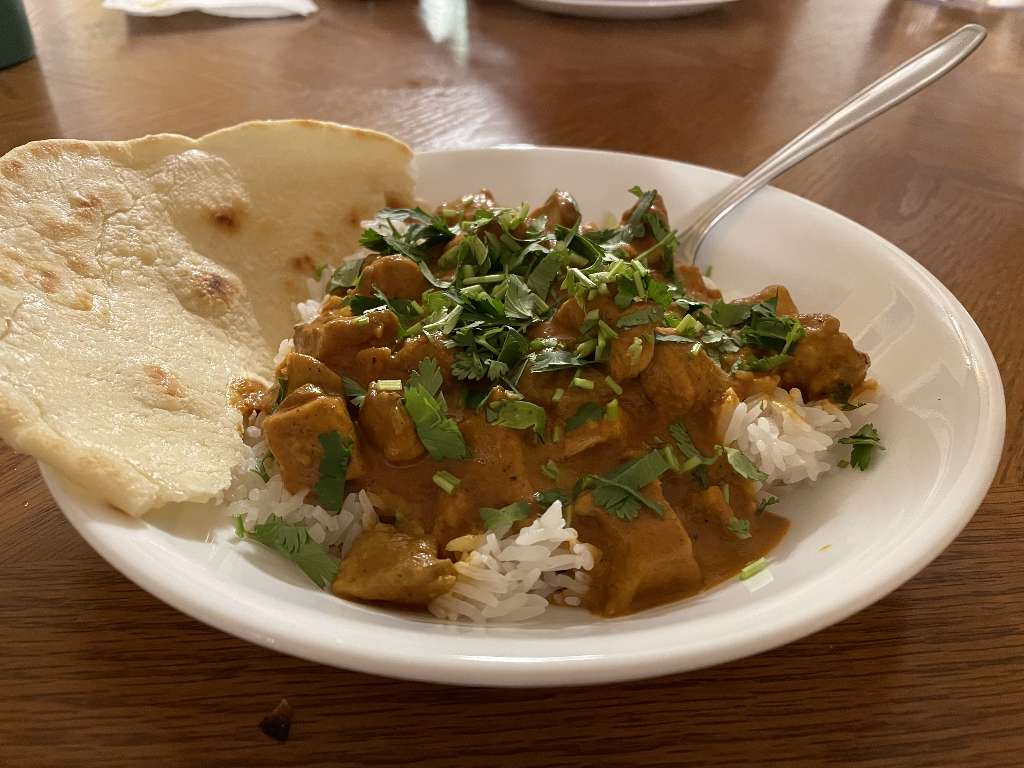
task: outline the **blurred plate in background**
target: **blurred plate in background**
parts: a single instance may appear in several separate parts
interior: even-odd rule
[[[655,19],[696,14],[737,0],[517,0],[520,4],[536,9],[564,15],[599,18],[634,19]]]

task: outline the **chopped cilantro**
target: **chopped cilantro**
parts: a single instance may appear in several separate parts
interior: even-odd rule
[[[355,287],[357,285],[361,270],[365,259],[361,258],[354,258],[345,261],[335,269],[327,285],[327,293],[339,293],[347,289]]]
[[[526,519],[530,512],[530,506],[528,502],[518,501],[501,508],[482,507],[479,511],[480,516],[487,530],[509,527],[514,523]]]
[[[271,413],[275,413],[287,395],[288,386],[288,382],[287,378],[281,377],[277,377],[277,393],[275,402],[271,409]]]
[[[565,421],[565,432],[570,432],[582,426],[589,421],[600,421],[604,415],[604,408],[595,402],[585,402],[579,406],[575,413]]]
[[[435,484],[449,495],[453,494],[460,483],[459,478],[446,471],[438,471],[432,476],[432,480]]]
[[[546,490],[534,493],[533,498],[536,503],[545,510],[549,507],[556,501],[562,502],[563,506],[570,504],[570,495],[562,489],[556,488]]]
[[[736,472],[742,477],[749,480],[762,481],[766,480],[768,475],[761,471],[743,452],[736,448],[723,446],[722,448],[729,463]]]
[[[408,381],[409,387],[422,386],[427,393],[432,397],[437,397],[443,384],[443,378],[437,361],[432,357],[425,357],[420,363],[417,369],[410,374]]]
[[[866,470],[870,465],[876,448],[886,450],[881,446],[879,434],[871,423],[867,423],[851,436],[838,440],[840,444],[853,446],[851,452],[849,465],[862,471]]]
[[[643,507],[648,507],[660,517],[665,513],[660,504],[640,494],[640,489],[657,480],[670,467],[661,452],[653,450],[641,458],[623,464],[605,476],[591,476],[594,487],[592,493],[595,503],[606,510],[609,514],[624,520],[632,520],[636,518]]]
[[[346,376],[343,379],[343,391],[346,397],[349,397],[352,404],[360,409],[365,401],[366,391],[356,380]]]
[[[320,506],[329,511],[339,512],[342,505],[346,475],[353,448],[353,440],[341,436],[337,431],[318,434],[318,440],[323,450],[319,468],[319,479],[312,489],[317,496]]]
[[[768,563],[767,559],[764,556],[747,564],[740,570],[738,575],[740,580],[746,580],[754,576],[762,571],[767,567]]]
[[[759,358],[755,357],[743,357],[738,359],[733,367],[734,371],[743,370],[741,371],[762,372],[771,371],[786,363],[792,358],[787,354],[777,354]]]
[[[419,368],[411,375],[405,391],[404,405],[417,431],[419,438],[430,455],[436,459],[463,459],[468,457],[468,450],[457,424],[447,415],[447,406],[439,393],[441,382],[439,368],[434,358],[426,358],[420,362]]]
[[[287,524],[279,516],[271,515],[266,522],[257,525],[253,531],[249,532],[236,524],[236,533],[279,552],[296,564],[313,582],[322,588],[329,586],[337,575],[339,560],[328,552],[326,548],[313,539],[306,528]]]
[[[256,474],[265,482],[269,482],[269,474],[265,465],[268,460],[273,460],[273,455],[269,452],[263,455],[256,463],[254,469],[249,470]]]
[[[543,438],[547,420],[546,411],[540,406],[524,400],[500,400],[491,403],[488,407],[488,421],[494,425],[517,429],[533,429],[539,437]]]
[[[724,328],[740,325],[750,318],[752,309],[750,305],[743,304],[727,303],[719,299],[713,302],[710,309],[712,321],[717,325]]]
[[[620,328],[627,328],[645,324],[660,323],[664,317],[664,310],[656,305],[652,305],[627,314],[623,314],[616,323],[616,326]]]
[[[773,495],[768,495],[759,501],[756,507],[755,514],[759,517],[763,515],[767,508],[780,502],[780,499]]]
[[[734,534],[738,539],[747,539],[751,538],[750,527],[750,521],[741,518],[733,517],[729,522],[727,526],[728,530]]]

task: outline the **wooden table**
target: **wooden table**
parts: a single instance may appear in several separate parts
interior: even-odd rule
[[[978,53],[944,81],[785,176],[780,185],[860,221],[912,254],[952,290],[980,323],[1002,368],[1009,403],[1007,446],[992,489],[974,519],[953,546],[908,585],[845,622],[776,651],[708,670],[625,685],[559,690],[472,690],[399,682],[317,666],[245,644],[177,613],[128,582],[89,549],[59,514],[30,459],[0,451],[0,765],[239,765],[436,766],[567,765],[1020,765],[1024,748],[1024,578],[1024,326],[1021,302],[1024,224],[1024,12],[977,16],[993,33]],[[654,154],[742,173],[839,100],[973,16],[910,0],[744,0],[702,17],[645,23],[569,20],[534,13],[508,2],[320,0],[321,12],[307,19],[247,23],[195,15],[142,20],[99,9],[98,0],[31,0],[39,58],[0,74],[0,150],[44,137],[127,138],[161,130],[194,134],[248,119],[307,115],[390,131],[420,149],[516,142],[594,147]],[[257,730],[258,721],[284,696],[297,708],[291,741],[276,744]]]

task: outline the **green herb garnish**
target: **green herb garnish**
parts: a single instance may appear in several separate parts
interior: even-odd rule
[[[273,460],[273,456],[270,452],[262,456],[256,463],[254,469],[249,470],[256,474],[265,482],[269,481],[270,477],[265,465],[268,460]]]
[[[528,502],[518,501],[501,508],[482,507],[479,511],[480,516],[487,530],[509,527],[516,522],[526,519],[530,513],[530,506]]]
[[[758,517],[762,516],[769,506],[779,503],[780,499],[773,495],[768,495],[757,503],[755,513]]]
[[[349,398],[351,403],[357,407],[362,408],[367,392],[359,383],[350,377],[345,376],[342,378],[344,395]]]
[[[579,406],[575,413],[565,421],[565,432],[570,432],[582,426],[589,421],[600,421],[604,415],[604,408],[598,404],[593,402],[585,402]]]
[[[432,480],[435,484],[449,495],[453,494],[460,483],[459,478],[446,471],[438,471],[432,476]]]
[[[762,571],[767,567],[768,563],[767,559],[764,556],[745,565],[739,572],[739,580],[746,580],[754,576]]]
[[[356,287],[364,261],[363,257],[362,258],[348,259],[335,269],[327,285],[327,293],[340,293],[347,289]]]
[[[533,429],[538,436],[543,439],[547,421],[547,414],[543,407],[524,400],[500,400],[489,403],[487,417],[489,422],[494,425],[515,429]]]
[[[751,538],[750,527],[750,522],[744,519],[733,517],[729,522],[727,526],[728,530],[734,534],[739,539],[747,539]]]
[[[657,480],[670,467],[661,452],[653,450],[641,458],[626,463],[604,476],[590,476],[593,487],[592,495],[596,504],[605,509],[609,514],[624,520],[634,520],[644,506],[648,508],[661,517],[665,514],[661,504],[646,497],[640,493],[640,489]]]
[[[736,448],[723,446],[722,449],[729,463],[736,472],[742,477],[749,480],[762,481],[766,480],[768,475],[760,470],[743,452]]]
[[[323,453],[319,467],[320,478],[312,490],[317,496],[320,506],[329,511],[339,512],[343,503],[345,481],[353,447],[352,440],[343,438],[336,430],[318,435],[318,440],[323,449]]]
[[[326,548],[313,539],[306,528],[287,524],[276,515],[271,515],[266,522],[257,525],[253,531],[245,531],[244,525],[239,526],[236,519],[236,535],[255,541],[282,554],[294,563],[316,584],[322,588],[328,587],[336,577],[340,561],[328,552]]]
[[[853,446],[849,462],[849,466],[865,471],[870,465],[876,448],[880,450],[885,450],[881,444],[879,434],[871,423],[867,423],[851,436],[838,440],[840,444]]]

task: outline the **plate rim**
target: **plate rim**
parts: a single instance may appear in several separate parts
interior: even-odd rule
[[[947,499],[942,503],[956,513],[948,515],[941,535],[907,543],[905,555],[896,565],[869,573],[852,592],[834,600],[825,608],[808,608],[781,618],[766,633],[697,646],[685,645],[685,653],[666,643],[641,652],[577,656],[558,655],[545,657],[475,656],[433,651],[413,659],[396,658],[395,651],[382,651],[373,644],[366,646],[311,641],[293,627],[269,627],[255,619],[230,612],[221,605],[196,599],[183,580],[160,580],[103,534],[102,524],[74,504],[74,488],[50,467],[40,464],[41,474],[63,515],[94,550],[124,576],[161,601],[195,619],[248,642],[322,664],[394,678],[449,684],[512,687],[584,685],[634,680],[704,668],[769,650],[809,635],[846,618],[889,594],[922,570],[949,546],[975,514],[997,473],[1005,437],[1005,398],[998,365],[983,333],[957,298],[919,262],[877,233],[831,209],[790,192],[772,186],[759,194],[790,197],[855,227],[919,279],[957,328],[978,364],[971,372],[980,394],[974,455],[985,469],[967,477],[954,505]],[[673,164],[727,181],[738,177],[723,171],[668,158],[579,147],[503,144],[491,147],[440,149],[415,153],[417,157],[515,152],[533,152],[614,155]]]

